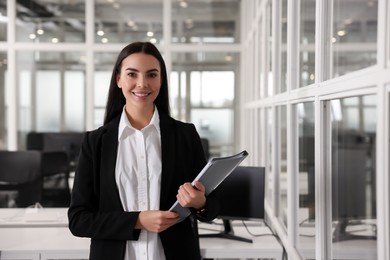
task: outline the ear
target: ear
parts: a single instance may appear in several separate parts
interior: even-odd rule
[[[121,87],[119,84],[120,79],[120,75],[119,72],[116,76],[116,81],[118,88],[122,88]]]

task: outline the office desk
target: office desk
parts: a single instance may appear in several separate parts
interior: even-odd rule
[[[268,227],[259,225],[252,222],[248,222],[248,228],[251,233],[262,236],[254,236],[250,235],[243,225],[239,222],[233,224],[233,228],[236,235],[253,240],[253,243],[250,243],[227,239],[215,238],[200,238],[200,243],[201,253],[204,258],[245,259],[256,259],[261,258],[281,260],[282,259],[283,249],[275,237],[271,233]],[[212,233],[220,231],[221,227],[216,225],[201,223],[199,223],[199,234]]]
[[[67,227],[66,208],[45,209],[43,216],[47,221],[40,221],[34,216],[34,212],[29,212],[27,217],[24,209],[0,209],[0,260],[26,259],[31,260],[66,259],[88,259],[89,251],[90,239],[75,237],[72,235]],[[263,258],[281,260],[282,254],[282,248],[273,236],[253,237],[253,243],[248,243],[217,238],[200,238],[200,245],[202,257],[207,258],[243,259],[248,258]],[[221,226],[201,223],[199,226],[200,233],[205,233],[216,232],[220,230]],[[269,234],[270,232],[266,226],[252,225],[248,228],[254,233]],[[252,238],[245,230],[243,226],[235,226],[236,235],[241,235],[247,238]]]

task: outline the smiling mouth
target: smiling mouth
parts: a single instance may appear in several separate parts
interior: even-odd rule
[[[138,97],[145,97],[150,95],[152,93],[140,93],[132,92],[133,94],[134,95]]]

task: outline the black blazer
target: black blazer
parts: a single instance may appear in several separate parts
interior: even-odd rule
[[[79,163],[76,171],[70,207],[68,211],[69,228],[74,236],[91,237],[90,254],[90,259],[95,260],[105,259],[120,260],[124,259],[126,240],[137,240],[141,231],[134,228],[139,212],[124,212],[115,180],[115,169],[117,153],[119,116],[108,124],[85,134],[80,154]],[[160,113],[160,117],[162,164],[162,171],[160,205],[160,210],[168,210],[176,200],[176,196],[179,186],[185,182],[191,182],[201,170],[206,163],[199,135],[193,125],[177,121],[167,115]],[[159,233],[167,260],[200,259],[199,241],[197,231],[196,219],[207,221],[214,219],[218,212],[218,203],[215,197],[212,195],[207,197],[206,209],[201,216],[194,213],[188,218],[164,231]]]

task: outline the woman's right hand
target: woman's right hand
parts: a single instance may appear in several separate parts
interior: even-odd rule
[[[177,213],[169,211],[151,210],[147,211],[141,211],[138,217],[138,219],[135,228],[139,229],[143,229],[152,232],[158,233],[163,231],[167,229],[171,226],[177,223],[179,216]]]

